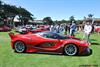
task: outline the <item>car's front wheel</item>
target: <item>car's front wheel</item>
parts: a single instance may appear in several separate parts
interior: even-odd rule
[[[78,47],[77,49],[76,45],[72,44],[69,44],[65,45],[64,49],[64,53],[67,55],[72,56],[77,54],[78,52]]]
[[[21,53],[25,51],[26,48],[24,43],[22,41],[18,41],[16,42],[15,42],[14,46],[15,52]]]

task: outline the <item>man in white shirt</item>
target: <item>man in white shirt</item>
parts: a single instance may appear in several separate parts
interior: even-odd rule
[[[84,32],[84,39],[86,39],[89,43],[89,38],[92,30],[92,26],[89,22],[85,22],[87,23],[85,24],[83,32]]]

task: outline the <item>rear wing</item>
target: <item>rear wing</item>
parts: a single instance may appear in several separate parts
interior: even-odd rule
[[[13,32],[9,32],[11,33],[8,33],[11,39],[15,38],[15,36]]]

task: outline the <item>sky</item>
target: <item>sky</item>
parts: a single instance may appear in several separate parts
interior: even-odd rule
[[[26,9],[34,15],[34,16],[37,20],[41,20],[45,17],[51,16],[50,17],[54,20],[61,20],[63,19],[68,20],[71,15],[72,17],[72,14],[75,18],[76,19],[83,19],[84,16],[88,17],[86,16],[91,13],[92,14],[95,16],[93,17],[100,18],[100,0],[1,0],[4,2],[8,4],[15,5],[19,7],[20,6]]]

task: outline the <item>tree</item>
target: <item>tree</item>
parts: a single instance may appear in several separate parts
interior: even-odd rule
[[[51,25],[54,24],[54,23],[51,18],[52,17],[45,17],[43,20],[44,23],[47,24]]]
[[[76,24],[82,24],[82,20],[76,20]]]
[[[88,14],[88,17],[91,18],[95,15],[92,14]]]
[[[12,23],[14,19],[17,15],[21,18],[19,18],[23,24],[25,24],[29,21],[27,20],[34,20],[34,18],[32,14],[24,8],[20,7],[16,7],[15,5],[3,4],[2,3],[4,2],[0,1],[0,20],[2,17],[3,21],[4,19],[8,20],[9,17]]]
[[[25,26],[28,22],[28,20],[34,20],[33,16],[32,18],[33,15],[28,11],[24,8],[20,7],[17,9],[18,13],[19,19]]]
[[[90,19],[92,24],[93,24],[95,20],[94,16],[93,18],[94,15],[92,14],[88,14],[89,21]]]
[[[75,21],[74,16],[70,16],[69,18],[70,22]]]
[[[67,21],[63,19],[62,21],[61,19],[61,23],[67,23]]]
[[[0,9],[1,11],[2,2],[1,0],[0,3]]]
[[[2,3],[4,2],[0,1],[0,18],[1,20],[4,15],[4,12]]]
[[[2,1],[0,0],[0,6],[2,3]]]

